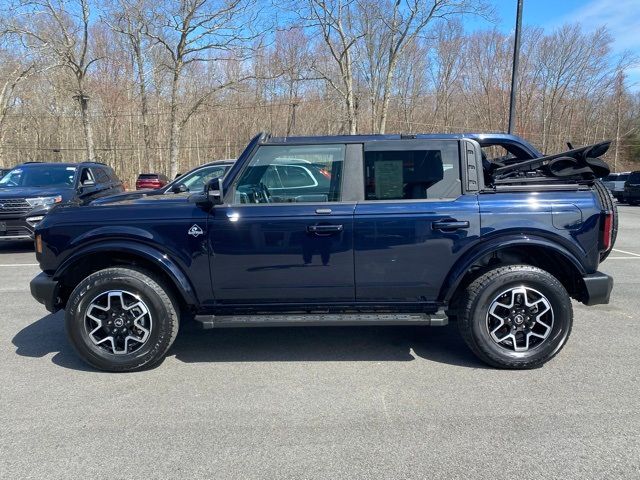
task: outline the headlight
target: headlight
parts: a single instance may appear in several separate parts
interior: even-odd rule
[[[62,198],[59,194],[58,196],[45,197],[27,198],[26,201],[31,207],[42,206],[47,206],[56,204],[62,202]]]

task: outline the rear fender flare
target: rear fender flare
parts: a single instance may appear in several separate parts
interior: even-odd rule
[[[486,255],[511,247],[523,246],[524,247],[539,247],[555,254],[560,255],[570,263],[581,275],[585,275],[586,271],[576,256],[567,249],[559,244],[544,238],[528,236],[521,236],[499,237],[483,242],[470,250],[467,254],[457,261],[451,269],[441,289],[439,297],[441,301],[448,303],[459,286],[469,269],[479,260]]]

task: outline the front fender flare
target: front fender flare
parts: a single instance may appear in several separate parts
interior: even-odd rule
[[[570,263],[582,276],[586,274],[584,267],[575,255],[563,246],[550,240],[545,238],[520,235],[512,235],[507,237],[501,236],[490,240],[486,240],[472,248],[461,258],[457,261],[451,269],[441,289],[439,297],[441,301],[448,303],[468,271],[478,260],[486,255],[506,248],[519,246],[528,247],[539,247],[554,253],[560,255]]]
[[[197,296],[188,278],[178,264],[165,253],[154,247],[143,243],[130,240],[119,240],[105,241],[103,240],[98,243],[90,244],[77,250],[62,262],[52,277],[57,280],[63,278],[69,269],[88,256],[98,253],[125,253],[142,258],[155,264],[170,278],[180,295],[188,305],[198,306],[198,301]]]

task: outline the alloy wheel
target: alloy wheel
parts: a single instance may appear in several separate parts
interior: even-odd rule
[[[501,293],[491,302],[486,319],[486,325],[489,333],[494,342],[502,348],[517,352],[525,352],[540,346],[549,336],[553,328],[554,318],[554,313],[550,302],[543,294],[536,290],[525,286],[517,286]]]
[[[143,300],[138,295],[122,290],[110,290],[99,295],[92,300],[87,309],[85,316],[85,328],[88,336],[94,344],[108,353],[117,355],[130,354],[140,349],[148,341],[152,326],[152,317],[149,309]]]

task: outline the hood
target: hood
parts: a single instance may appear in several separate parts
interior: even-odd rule
[[[63,196],[63,200],[66,200],[74,195],[75,191],[71,188],[51,187],[6,187],[4,188],[0,188],[0,198],[8,199],[15,198],[26,198],[43,197],[60,195]]]
[[[162,190],[154,189],[146,189],[142,190],[138,190],[129,192],[125,192],[104,197],[95,200],[90,203],[92,205],[108,204],[120,202],[127,200],[132,200],[148,196],[153,196],[160,195],[164,192]]]
[[[78,225],[84,228],[93,228],[98,225],[104,226],[116,224],[120,225],[144,222],[166,221],[167,218],[188,218],[198,206],[189,202],[189,194],[176,194],[174,195],[160,195],[144,196],[103,203],[93,203],[83,206],[77,206],[70,204],[58,206],[51,211],[37,227],[45,229],[54,224]]]

